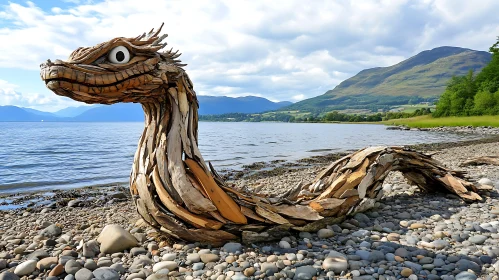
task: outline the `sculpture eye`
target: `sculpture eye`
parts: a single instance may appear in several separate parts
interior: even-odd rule
[[[109,52],[108,57],[108,58],[111,63],[122,64],[129,62],[130,58],[130,53],[128,49],[123,46],[119,46],[114,48]]]

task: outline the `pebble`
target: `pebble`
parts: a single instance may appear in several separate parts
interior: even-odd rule
[[[100,251],[104,253],[113,253],[120,252],[127,249],[134,247],[138,245],[136,238],[127,231],[119,225],[113,224],[111,225],[106,225],[100,234],[97,240],[100,244]]]
[[[413,273],[412,269],[408,268],[404,268],[400,273],[400,275],[404,277],[408,277],[413,274]]]
[[[19,276],[22,276],[30,274],[36,269],[37,261],[35,260],[28,260],[24,262],[15,267],[14,273]]]
[[[101,280],[119,280],[120,278],[118,272],[111,268],[106,268],[102,267],[93,271],[93,274],[96,279]]]
[[[324,239],[329,238],[334,236],[334,231],[330,229],[321,229],[317,232],[317,236],[322,239]]]
[[[332,271],[338,274],[339,274],[344,271],[347,271],[348,267],[348,263],[346,258],[339,256],[335,257],[327,257],[323,262],[323,269],[327,271]]]
[[[172,261],[164,261],[154,264],[153,268],[153,272],[155,272],[162,269],[166,269],[165,268],[171,271],[178,267],[178,265],[176,262]]]
[[[78,270],[75,275],[74,274],[76,280],[92,280],[94,277],[93,272],[85,268],[81,268],[83,269]]]

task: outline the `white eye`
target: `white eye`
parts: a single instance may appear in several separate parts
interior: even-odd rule
[[[114,48],[109,52],[108,57],[108,58],[111,63],[122,64],[129,62],[130,58],[130,54],[127,48],[123,46],[119,46]]]

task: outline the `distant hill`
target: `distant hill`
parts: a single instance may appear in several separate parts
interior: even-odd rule
[[[287,101],[281,102],[273,102],[267,99],[253,96],[239,97],[235,98],[222,96],[223,97],[213,96],[197,96],[200,104],[199,115],[216,115],[230,113],[258,113],[275,110],[293,104]]]
[[[141,105],[136,103],[120,103],[112,105],[105,105],[90,109],[75,117],[71,119],[75,121],[90,122],[121,122],[140,121],[144,121],[144,115],[143,110]]]
[[[64,117],[75,117],[83,113],[88,110],[98,107],[103,106],[101,105],[90,105],[92,106],[88,106],[68,107],[60,110],[53,113],[55,116]]]
[[[22,108],[14,106],[0,106],[0,121],[21,121],[28,122],[51,121],[60,121],[65,120],[54,116],[49,113],[26,108]],[[46,113],[47,115],[40,114],[42,113]]]
[[[103,105],[72,107],[67,108],[54,113],[45,112],[32,109],[13,106],[0,106],[0,121],[67,121],[90,122],[120,122],[143,121],[144,117],[142,105],[133,103],[120,103],[112,105]],[[250,96],[237,98],[226,97],[198,96],[201,105],[199,111],[199,115],[231,113],[258,113],[266,111],[275,110],[293,103],[290,102],[279,102],[275,103],[263,98]],[[74,115],[80,111],[79,115]]]
[[[380,67],[363,70],[356,75],[342,82],[332,90],[328,91],[323,95],[301,101],[285,108],[285,110],[318,111],[325,111],[358,108],[365,108],[407,104],[412,100],[412,102],[431,101],[435,100],[442,94],[449,79],[455,75],[464,75],[471,69],[478,73],[491,59],[491,53],[456,47],[440,47],[430,50],[424,51],[397,64],[387,67]]]

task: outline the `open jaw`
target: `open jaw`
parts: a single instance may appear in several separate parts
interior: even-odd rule
[[[155,57],[137,62],[124,69],[113,69],[114,71],[92,65],[74,64],[57,60],[54,62],[48,61],[41,65],[41,77],[45,82],[46,86],[55,93],[59,95],[68,97],[80,102],[91,103],[110,104],[120,102],[139,102],[151,97],[150,92],[160,87],[161,81],[152,83],[155,79],[153,71],[159,58]]]

